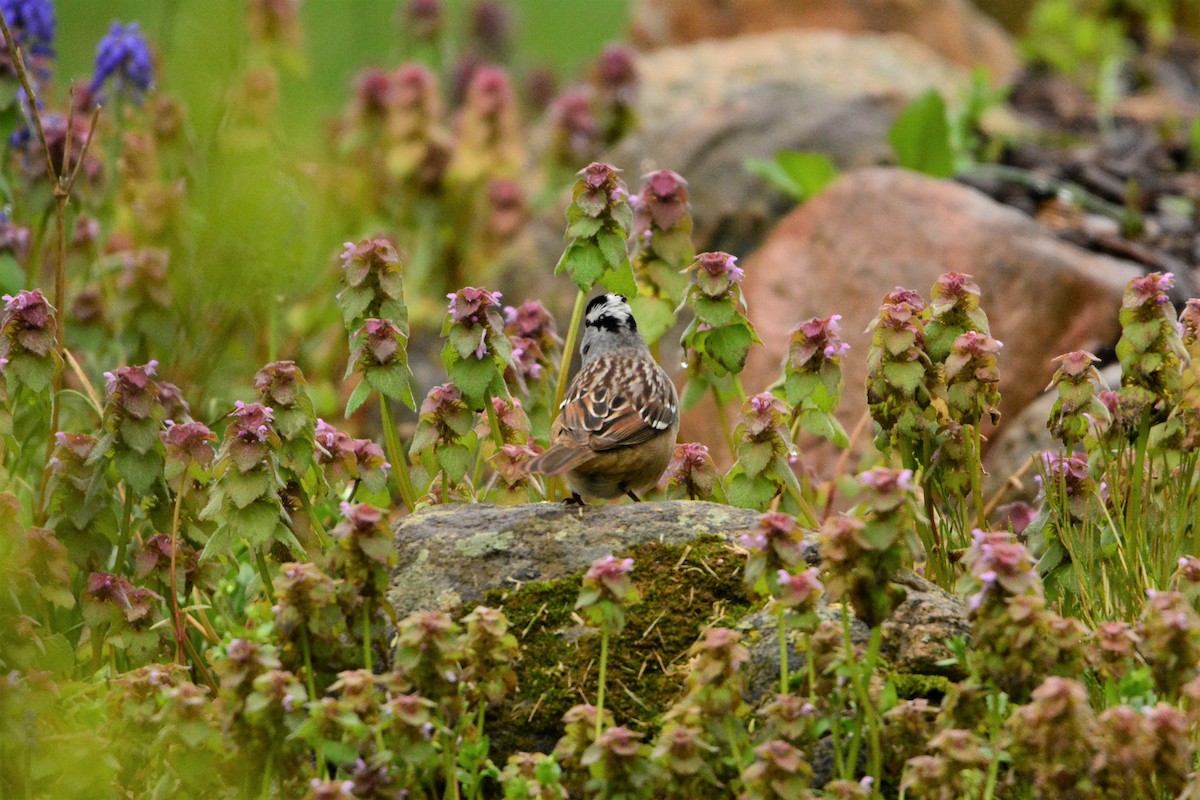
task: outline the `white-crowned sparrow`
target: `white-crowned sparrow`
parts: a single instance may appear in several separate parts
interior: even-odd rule
[[[582,503],[580,495],[609,499],[624,494],[635,500],[658,481],[674,452],[679,425],[679,404],[676,390],[667,374],[655,361],[637,329],[637,325],[625,298],[614,293],[595,297],[586,307],[581,353],[582,365],[570,384],[551,431],[551,445],[545,453],[527,463],[528,471],[552,476],[564,474],[573,494],[567,502]]]

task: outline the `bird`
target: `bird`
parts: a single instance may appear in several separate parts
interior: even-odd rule
[[[652,355],[638,330],[634,315],[624,296],[610,293],[594,297],[584,311],[584,330],[580,350],[582,366],[570,383],[551,429],[551,443],[547,451],[526,463],[527,472],[551,476],[564,475],[573,494],[563,502],[582,506],[583,496],[608,499],[626,495],[636,502],[660,479],[674,452],[679,426],[679,400],[674,384]]]

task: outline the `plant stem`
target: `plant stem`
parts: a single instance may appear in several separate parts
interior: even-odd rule
[[[118,547],[113,570],[118,575],[122,575],[124,571],[124,565],[128,543],[131,535],[133,499],[133,490],[126,484],[123,506],[121,525],[119,532]]]
[[[484,398],[484,405],[492,435],[493,440],[496,446],[498,452],[503,448],[505,443],[501,431],[490,392],[485,391]]]
[[[370,602],[364,601],[363,605],[362,622],[362,630],[364,666],[367,672],[373,672],[373,660],[372,655],[373,647],[371,625],[371,606]]]
[[[557,379],[554,404],[551,410],[552,418],[556,416],[565,396],[568,381],[570,364],[574,353],[579,328],[585,307],[586,293],[580,289],[577,294],[563,349],[559,372]]]
[[[415,508],[416,500],[416,494],[408,467],[406,456],[401,449],[398,434],[391,409],[389,400],[380,393],[380,402],[382,425],[384,429],[385,444],[392,467],[397,489],[402,501],[410,513]]]
[[[780,667],[780,695],[787,695],[789,691],[789,666],[787,632],[788,628],[787,621],[787,609],[781,605],[777,615]]]
[[[183,649],[183,644],[185,632],[182,622],[178,599],[176,565],[182,501],[188,485],[188,477],[184,475],[175,500],[172,519],[170,575],[170,596],[172,615],[175,631],[177,658],[180,664],[186,666],[186,662]]]
[[[601,647],[599,661],[597,702],[596,707],[595,739],[598,740],[603,730],[603,717],[605,693],[606,673],[609,633],[607,626],[601,626]]]
[[[981,530],[987,530],[982,487],[982,438],[979,424],[975,424],[970,426],[972,431],[972,450],[973,462],[970,466],[970,473],[971,489],[974,501],[976,521],[976,527]]]
[[[306,678],[306,683],[310,701],[315,701],[317,698],[314,673],[312,663],[311,648],[306,621],[300,627],[302,648],[305,666]],[[317,747],[316,754],[319,777],[324,778],[327,773],[325,766],[325,758],[321,749]]]
[[[716,387],[710,384],[713,399],[719,424],[725,436],[725,441],[729,451],[730,456],[736,460],[737,447],[732,427],[729,422],[728,416],[724,405],[721,400],[719,393]]]
[[[1130,476],[1130,493],[1125,515],[1125,537],[1130,546],[1135,564],[1135,573],[1141,565],[1143,557],[1143,538],[1141,534],[1144,520],[1142,512],[1144,483],[1145,462],[1150,424],[1150,412],[1148,408],[1142,413],[1135,445],[1134,460]]]
[[[275,605],[275,598],[273,586],[268,566],[262,553],[260,550],[255,550],[255,561],[263,586],[265,592],[271,604]]]
[[[300,490],[300,497],[302,506],[308,517],[315,533],[323,549],[328,549],[331,543],[327,531],[318,516],[307,491],[301,485]]]

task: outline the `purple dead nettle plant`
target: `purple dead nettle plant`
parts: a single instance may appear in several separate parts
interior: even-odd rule
[[[673,499],[682,498],[693,500],[701,499],[716,502],[727,502],[719,473],[707,447],[701,443],[691,442],[678,444],[665,472],[662,481],[667,496]]]
[[[780,507],[803,518],[807,524],[813,524],[815,518],[805,502],[790,461],[794,446],[788,426],[791,411],[783,401],[766,391],[743,402],[738,426],[733,432],[737,460],[725,477],[724,488],[730,504],[738,507],[765,510],[774,498],[783,497]]]
[[[385,651],[388,623],[394,623],[395,613],[386,595],[391,573],[398,560],[392,541],[392,534],[383,511],[371,505],[342,503],[340,523],[329,533],[334,545],[327,557],[329,573],[354,589],[354,593],[343,596],[343,610],[349,618],[357,617],[361,621],[359,633],[362,644],[363,665],[368,671],[373,668],[376,653]],[[347,605],[358,604],[357,611]]]
[[[1104,384],[1094,364],[1100,360],[1088,351],[1073,351],[1054,359],[1060,364],[1046,390],[1056,390],[1056,398],[1046,427],[1062,444],[1066,451],[1070,452],[1090,435],[1096,435],[1097,428],[1102,429],[1108,423],[1108,411],[1097,395]]]
[[[684,409],[694,406],[704,394],[711,390],[720,410],[729,400],[746,398],[739,379],[752,345],[761,342],[754,327],[746,315],[746,305],[740,287],[745,271],[737,265],[737,257],[724,252],[700,253],[685,272],[692,279],[682,302],[693,312],[693,318],[681,337],[681,346],[686,354],[685,372],[688,378],[681,400]]]
[[[936,429],[935,410],[931,404],[941,389],[936,367],[925,350],[925,323],[929,316],[927,305],[917,292],[898,287],[884,298],[877,317],[868,328],[873,337],[867,355],[867,399],[870,412],[876,426],[876,447],[885,454],[899,449],[906,468],[915,468],[932,431]]]
[[[596,103],[600,134],[604,146],[610,147],[632,131],[636,125],[635,105],[637,97],[639,78],[633,51],[626,46],[615,44],[606,47],[599,56],[594,67],[593,83],[596,88]]]
[[[566,273],[578,288],[558,371],[553,407],[556,411],[565,394],[569,375],[569,361],[574,355],[575,345],[588,295],[598,283],[610,291],[628,298],[636,297],[638,290],[627,248],[627,242],[633,222],[633,213],[628,189],[621,177],[621,170],[609,164],[594,162],[578,172],[578,179],[572,188],[572,201],[566,211],[567,227],[564,235],[568,243],[555,269],[555,275]]]
[[[634,211],[633,232],[633,268],[638,280],[638,294],[629,300],[644,338],[651,347],[674,326],[678,309],[688,286],[688,280],[684,272],[695,256],[692,240],[693,224],[686,180],[671,170],[660,170],[644,176],[642,190],[629,199]]]
[[[556,373],[561,357],[562,340],[557,333],[555,320],[540,302],[528,301],[518,306],[504,307],[505,330],[512,347],[512,362],[505,372],[505,380],[510,393],[520,398],[530,421],[531,430],[537,438],[548,437],[551,422],[556,410],[553,406]]]
[[[1011,533],[975,531],[973,544],[963,559],[971,572],[963,584],[974,592],[969,597],[972,641],[980,643],[970,651],[970,667],[979,679],[1003,691],[1015,702],[1024,702],[1047,675],[1077,676],[1083,666],[1086,630],[1078,620],[1062,617],[1047,607],[1041,581],[1028,550]]]
[[[365,402],[373,389],[378,392],[384,437],[398,495],[409,510],[415,506],[416,494],[402,449],[392,411],[392,401],[397,400],[415,410],[412,388],[413,378],[407,359],[408,327],[408,311],[403,294],[403,270],[399,256],[390,242],[380,237],[347,244],[340,258],[345,287],[338,295],[345,325],[350,333],[350,354],[346,376],[358,373],[363,377],[347,402],[346,415],[350,415]]]
[[[793,413],[792,429],[794,435],[801,429],[829,440],[841,447],[848,447],[848,437],[834,414],[839,403],[843,382],[841,364],[850,347],[840,337],[840,315],[836,314],[826,318],[812,318],[796,326],[791,332],[780,382],[771,390],[788,403]]]
[[[317,463],[323,468],[325,480],[334,491],[340,492],[350,483],[356,488],[360,484],[369,493],[376,493],[385,489],[390,467],[382,448],[376,443],[368,439],[355,439],[321,419],[317,419],[314,429],[315,457]]]
[[[410,451],[415,462],[420,464],[429,480],[431,493],[436,489],[442,503],[447,501],[453,488],[463,483],[474,460],[479,443],[475,427],[476,416],[464,401],[461,390],[451,382],[432,388],[422,403]]]
[[[745,673],[742,668],[751,656],[742,641],[742,635],[733,629],[706,627],[688,652],[686,693],[664,714],[664,731],[668,725],[680,725],[697,730],[696,741],[705,743],[701,747],[713,755],[708,756],[720,782],[735,779],[749,752],[750,742],[746,721],[751,711],[745,700]]]
[[[290,515],[283,503],[282,492],[284,485],[280,473],[278,453],[283,443],[274,427],[273,412],[263,404],[237,402],[229,415],[225,435],[213,467],[214,482],[208,504],[201,513],[201,518],[219,520],[219,527],[203,548],[205,558],[229,554],[238,542],[244,541],[256,559],[264,589],[270,594],[272,584],[265,556],[277,542],[299,558],[305,556],[305,550],[291,529]]]
[[[641,594],[630,578],[634,563],[632,558],[619,559],[610,555],[595,562],[584,576],[575,608],[582,611],[588,620],[600,629],[601,641],[598,670],[597,708],[595,738],[599,740],[602,730],[608,651],[610,636],[619,635],[624,628],[627,620],[627,609],[641,602]]]
[[[1122,368],[1122,386],[1119,393],[1142,407],[1149,420],[1160,421],[1165,418],[1178,399],[1181,365],[1187,354],[1180,337],[1180,327],[1168,295],[1174,283],[1172,273],[1151,273],[1145,276],[1131,280],[1124,293],[1119,317],[1123,333],[1115,349]]]
[[[280,476],[284,484],[283,494],[286,506],[303,508],[312,531],[324,547],[329,546],[323,525],[312,504],[312,497],[322,494],[326,484],[317,466],[316,441],[316,418],[303,373],[294,361],[277,361],[267,365],[254,376],[254,387],[259,393],[260,402],[271,410],[275,428],[282,442],[278,451]]]
[[[454,150],[447,167],[446,182],[461,189],[481,185],[491,178],[512,178],[519,175],[525,159],[516,100],[508,73],[501,67],[484,66],[474,72],[467,87],[465,101],[454,123]]]

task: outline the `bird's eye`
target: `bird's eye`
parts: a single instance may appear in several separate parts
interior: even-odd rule
[[[584,344],[581,349],[581,353],[585,355],[589,352],[591,346],[589,342],[588,344]]]

